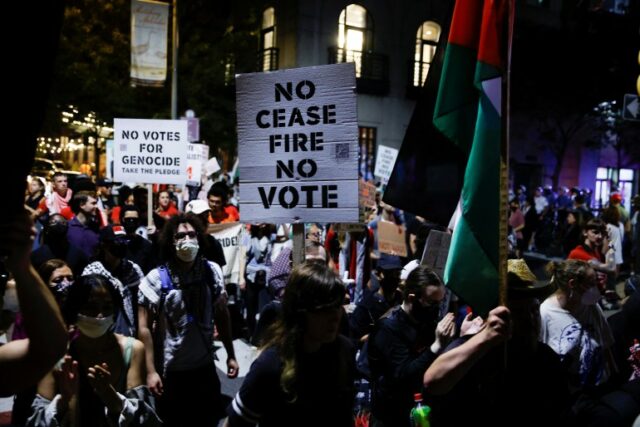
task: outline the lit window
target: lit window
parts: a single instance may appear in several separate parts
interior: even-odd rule
[[[599,167],[596,173],[595,203],[597,207],[601,208],[605,206],[609,203],[610,196],[614,191],[622,195],[622,203],[626,208],[630,207],[630,201],[634,193],[633,185],[635,177],[634,170],[630,169],[622,169]]]
[[[437,23],[430,21],[425,21],[419,28],[417,32],[415,53],[414,60],[413,85],[418,87],[423,85],[427,77],[430,65],[435,55],[436,50],[441,31],[441,27]]]
[[[341,11],[339,18],[338,45],[338,62],[354,62],[356,70],[356,77],[360,77],[362,73],[362,58],[363,52],[370,49],[372,27],[369,16],[365,8],[356,4],[351,4]]]
[[[263,71],[267,71],[276,70],[278,67],[278,60],[276,44],[276,23],[275,10],[272,6],[263,11],[261,30],[261,62],[260,66]]]
[[[633,181],[634,171],[630,169],[620,169],[619,180],[622,181]]]

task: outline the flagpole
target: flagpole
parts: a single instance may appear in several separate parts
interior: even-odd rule
[[[509,151],[510,117],[510,83],[511,61],[511,50],[512,46],[511,35],[513,34],[514,12],[514,0],[505,0],[507,3],[507,24],[505,30],[507,32],[506,36],[501,39],[505,41],[503,48],[505,63],[504,77],[502,83],[502,131],[500,161],[500,188],[499,207],[500,217],[499,262],[498,270],[499,276],[499,301],[501,305],[507,305],[507,273],[508,239],[508,211]]]
[[[177,75],[178,47],[178,33],[177,4],[177,0],[172,0],[172,71],[171,100],[171,120],[177,120],[177,99],[178,95],[177,90],[178,79]]]

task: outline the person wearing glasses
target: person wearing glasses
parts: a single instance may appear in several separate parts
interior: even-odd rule
[[[355,367],[355,350],[350,341],[339,333],[345,295],[345,288],[337,274],[322,262],[307,262],[293,268],[285,290],[282,305],[282,314],[268,331],[260,354],[251,367],[239,391],[227,409],[228,418],[224,425],[228,427],[261,425],[261,427],[303,425],[308,426],[353,426],[353,415]]]
[[[451,312],[441,316],[441,305],[445,297],[445,287],[439,275],[426,266],[420,265],[409,274],[402,289],[402,304],[384,314],[375,323],[369,334],[368,343],[368,359],[373,388],[372,399],[372,409],[370,425],[374,427],[397,427],[409,425],[409,413],[413,404],[413,395],[422,391],[422,375],[453,338],[456,331],[455,315]]]
[[[207,242],[202,222],[194,213],[176,215],[168,220],[160,235],[159,246],[162,264],[143,279],[139,287],[139,333],[146,349],[147,384],[153,393],[158,396],[158,412],[165,426],[216,425],[224,410],[221,400],[220,384],[214,363],[214,349],[213,345],[214,323],[227,353],[227,377],[234,378],[239,373],[231,338],[231,332],[222,272],[219,265],[206,259],[203,254]]]

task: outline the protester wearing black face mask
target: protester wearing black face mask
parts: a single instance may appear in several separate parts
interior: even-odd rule
[[[68,224],[66,219],[60,214],[51,214],[44,226],[42,237],[42,245],[31,254],[31,261],[33,266],[38,268],[47,261],[54,259],[59,259],[63,260],[68,264],[75,275],[79,275],[88,263],[88,257],[77,247],[69,244],[67,237]]]
[[[400,306],[390,311],[377,321],[369,337],[368,355],[373,384],[372,407],[372,426],[397,427],[409,426],[409,411],[414,404],[413,395],[422,391],[422,374],[452,338],[455,333],[455,319],[452,313],[448,313],[440,320],[438,316],[440,302],[444,299],[445,293],[444,285],[438,275],[427,267],[420,265],[410,273],[403,288],[403,300]]]
[[[376,292],[369,289],[364,289],[364,297],[358,302],[349,320],[350,325],[351,335],[356,342],[360,342],[366,339],[376,321],[391,308],[397,306],[402,303],[402,295],[398,288],[400,281],[400,276],[401,266],[399,262],[386,264],[378,263],[375,273],[380,286]]]
[[[140,267],[133,262],[125,258],[129,239],[123,227],[115,225],[109,225],[101,230],[97,254],[94,261],[85,268],[82,275],[98,274],[107,278],[112,286],[119,292],[122,297],[124,309],[117,316],[115,320],[115,332],[127,336],[137,336],[137,299],[138,287],[144,275]]]
[[[122,223],[127,235],[132,235],[136,233],[136,230],[141,226],[139,218],[135,217],[129,217],[123,219]]]
[[[135,206],[129,205],[124,205],[120,211],[120,221],[127,235],[128,241],[125,257],[130,260],[139,265],[145,275],[159,264],[158,262],[153,243],[136,233],[141,224],[140,221],[140,212]]]

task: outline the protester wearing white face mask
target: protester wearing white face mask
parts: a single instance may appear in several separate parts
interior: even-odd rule
[[[552,282],[557,288],[556,292],[547,298],[540,307],[541,321],[541,331],[540,340],[550,346],[562,359],[568,367],[570,382],[573,391],[603,386],[616,370],[610,349],[613,343],[612,334],[601,309],[597,303],[601,297],[597,284],[595,271],[587,262],[576,260],[568,260],[558,263],[551,263],[547,269],[552,276]]]
[[[77,326],[78,335],[71,341],[67,356],[38,384],[38,393],[32,405],[32,413],[26,426],[90,425],[94,426],[131,425],[159,426],[161,422],[156,414],[152,397],[144,382],[144,346],[139,340],[113,333],[114,317],[122,308],[121,296],[105,276],[95,275],[82,276],[79,283],[70,287],[63,310],[66,322]]]
[[[227,365],[229,378],[237,377],[238,367],[234,354],[222,272],[218,264],[207,260],[202,254],[207,243],[202,222],[195,214],[189,213],[173,217],[165,224],[160,237],[160,256],[164,264],[148,273],[139,286],[139,331],[147,352],[147,384],[158,397],[158,412],[167,426],[217,425],[217,421],[223,414],[219,380],[217,376],[213,355],[213,343],[214,321],[228,356]],[[151,326],[155,321],[157,326],[152,336]]]

